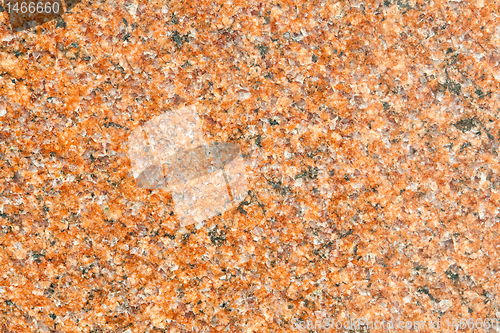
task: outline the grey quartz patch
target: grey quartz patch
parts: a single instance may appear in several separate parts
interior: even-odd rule
[[[465,118],[467,119],[463,119],[453,124],[456,128],[465,133],[466,132],[470,131],[471,129],[475,127],[480,123],[478,119],[474,118]]]

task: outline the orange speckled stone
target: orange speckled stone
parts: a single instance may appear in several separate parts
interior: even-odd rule
[[[14,34],[5,11],[0,14],[0,332],[290,332],[326,318],[336,321],[364,318],[374,321],[441,321],[440,332],[456,331],[444,323],[469,319],[490,320],[500,318],[500,163],[498,155],[500,136],[500,4],[494,0],[250,1],[82,1],[60,19]],[[255,172],[247,196],[236,207],[192,225],[183,225],[176,213],[171,193],[163,189],[138,188],[126,145],[133,131],[164,112],[196,105],[205,141],[236,143]],[[364,331],[383,332],[388,330],[374,327]],[[437,331],[426,327],[419,332]],[[416,332],[405,328],[397,332]]]

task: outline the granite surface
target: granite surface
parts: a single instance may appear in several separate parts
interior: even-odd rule
[[[5,10],[0,19],[0,326],[1,332],[291,332],[302,324],[323,318],[420,321],[489,320],[500,317],[499,150],[500,10],[498,1],[391,0],[357,1],[138,1],[83,1],[61,17],[31,29],[13,33]],[[127,144],[133,131],[159,115],[186,107],[196,107],[206,142],[236,143],[250,162],[248,195],[237,206],[194,224],[181,224],[170,191],[137,187]],[[357,332],[383,332],[384,328],[368,328]]]

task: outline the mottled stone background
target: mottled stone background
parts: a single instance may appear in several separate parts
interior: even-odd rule
[[[230,1],[115,1],[82,1],[60,19],[14,35],[3,11],[0,35],[0,329],[11,332],[291,332],[294,319],[310,320],[327,316],[338,319],[366,317],[375,320],[424,320],[499,317],[500,191],[499,138],[500,22],[498,1],[387,0],[383,1],[284,1],[280,2]],[[197,105],[208,142],[237,142],[245,155],[254,158],[257,177],[246,199],[237,207],[197,225],[180,227],[169,192],[137,188],[127,154],[127,138],[133,130],[164,111],[188,105]]]

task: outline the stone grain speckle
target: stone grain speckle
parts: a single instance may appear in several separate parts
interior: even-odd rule
[[[3,332],[291,332],[297,320],[368,318],[373,321],[392,320],[417,321],[496,318],[500,316],[499,272],[500,168],[498,155],[500,136],[500,45],[499,4],[494,1],[411,0],[258,2],[254,1],[116,1],[80,2],[63,18],[14,34],[4,11],[0,15],[0,326]],[[206,142],[235,142],[256,173],[246,197],[236,207],[192,225],[183,226],[176,213],[171,193],[162,189],[151,190],[137,187],[126,145],[133,131],[165,111],[196,105]],[[442,332],[456,331],[442,326]]]

